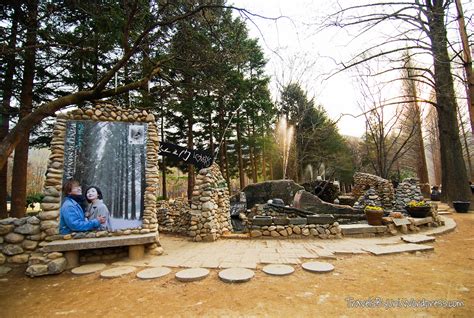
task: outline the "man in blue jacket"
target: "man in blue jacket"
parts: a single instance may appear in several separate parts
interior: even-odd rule
[[[60,210],[60,216],[59,233],[63,235],[75,232],[88,231],[98,229],[100,225],[105,223],[106,221],[105,217],[100,216],[92,220],[87,220],[81,205],[85,198],[82,194],[82,190],[78,181],[74,180],[69,180],[64,183],[62,190],[65,197]]]

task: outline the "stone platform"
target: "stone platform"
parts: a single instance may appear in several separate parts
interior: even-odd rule
[[[278,264],[299,265],[309,260],[324,260],[336,258],[340,255],[376,254],[383,255],[389,250],[394,253],[414,252],[420,250],[433,250],[432,245],[408,244],[401,240],[402,235],[368,238],[357,238],[347,237],[337,240],[318,240],[304,241],[296,239],[276,240],[269,239],[253,240],[221,240],[210,243],[194,243],[184,238],[161,235],[159,240],[166,252],[160,256],[148,256],[141,260],[126,260],[117,262],[113,265],[153,266],[180,267],[188,268],[197,267],[220,269],[238,267],[252,269],[269,264]],[[456,223],[451,219],[443,217],[446,226],[429,229],[421,233],[431,236],[437,235],[451,231],[456,227]]]

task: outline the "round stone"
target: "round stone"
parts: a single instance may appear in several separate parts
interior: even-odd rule
[[[331,264],[323,262],[308,262],[302,264],[303,269],[304,269],[311,272],[318,273],[322,273],[329,272],[333,270],[334,270],[334,266]]]
[[[246,282],[253,278],[255,273],[251,270],[243,268],[229,268],[224,270],[223,270],[218,274],[220,279],[225,282],[230,283],[239,283]]]
[[[184,282],[188,282],[197,281],[203,279],[209,275],[209,271],[208,269],[200,268],[192,268],[183,270],[177,272],[175,276],[177,280]]]
[[[94,272],[99,271],[105,268],[106,266],[105,264],[101,263],[95,263],[93,264],[88,264],[77,267],[72,269],[71,272],[78,275],[94,273]]]
[[[135,267],[131,266],[119,266],[121,267],[112,268],[104,271],[100,273],[100,276],[104,278],[114,278],[119,277],[133,272],[137,269]]]
[[[271,264],[271,265],[264,266],[262,270],[267,274],[277,276],[283,276],[292,274],[294,272],[294,268],[292,266],[280,264]]]
[[[149,268],[141,271],[137,273],[137,277],[141,279],[152,279],[161,277],[165,276],[171,272],[171,269],[164,267],[156,267],[152,268]]]

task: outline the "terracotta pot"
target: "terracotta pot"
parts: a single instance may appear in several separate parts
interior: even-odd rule
[[[368,210],[370,209],[366,210],[365,211],[366,217],[369,225],[375,225],[373,226],[379,225],[383,225],[382,223],[382,219],[384,212],[383,210],[378,211],[374,210]]]

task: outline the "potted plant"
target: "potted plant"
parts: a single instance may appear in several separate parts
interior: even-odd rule
[[[453,201],[453,206],[456,211],[456,212],[461,213],[467,213],[469,209],[470,205],[470,201]]]
[[[420,201],[412,200],[405,207],[405,209],[411,217],[418,218],[423,218],[428,216],[431,210],[431,206],[426,202],[423,200]]]
[[[381,207],[369,205],[365,207],[364,211],[369,225],[382,225],[382,219],[384,212],[383,208]]]

